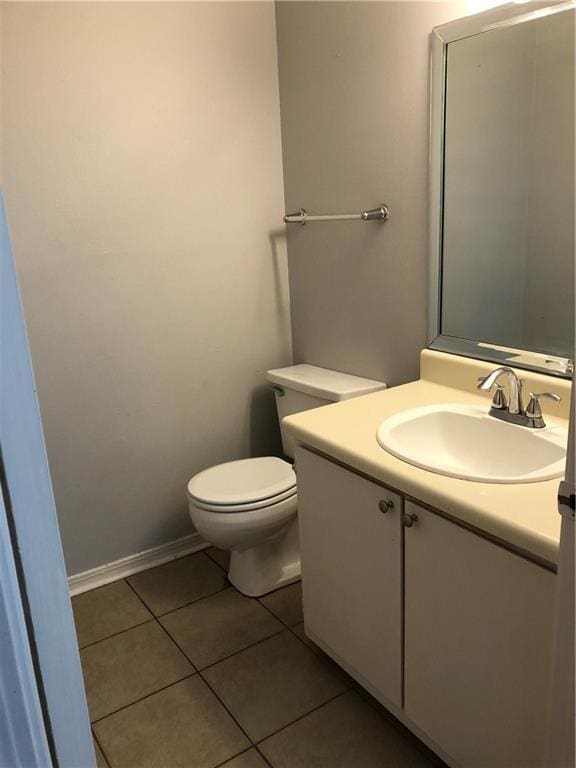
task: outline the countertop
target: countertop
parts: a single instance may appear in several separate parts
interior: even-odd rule
[[[297,442],[315,449],[403,493],[452,516],[552,564],[557,564],[561,521],[557,505],[558,486],[561,478],[536,483],[510,484],[479,483],[440,475],[411,465],[386,452],[376,441],[376,431],[383,420],[401,411],[428,404],[463,403],[489,408],[490,397],[475,391],[476,377],[488,373],[495,364],[424,350],[421,360],[421,380],[285,417],[283,422]],[[553,417],[549,411],[544,413],[547,423],[568,427],[566,406],[570,393],[570,381],[519,371],[520,375],[527,379],[526,386],[531,389],[544,385],[562,395],[563,402]],[[446,376],[451,376],[450,387],[445,384]]]

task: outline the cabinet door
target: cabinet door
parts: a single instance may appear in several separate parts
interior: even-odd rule
[[[412,527],[405,530],[405,707],[407,716],[460,765],[469,768],[523,768],[543,765],[545,725],[549,691],[555,579],[554,574],[432,513],[407,502],[406,513],[417,513],[418,519]]]
[[[361,682],[368,686],[375,695],[400,707],[401,701],[401,558],[400,535],[401,497],[315,454],[300,448],[296,457],[298,487],[300,540],[302,563],[304,614],[306,630],[315,638]],[[380,502],[392,502],[393,506],[385,512],[381,511]]]

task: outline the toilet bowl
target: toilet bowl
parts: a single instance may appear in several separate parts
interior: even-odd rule
[[[296,476],[291,463],[281,458],[268,456],[238,460],[211,467],[195,475],[188,484],[189,511],[193,524],[204,539],[212,545],[231,552],[228,579],[244,595],[256,597],[298,580],[301,573],[298,533]],[[268,378],[274,386],[279,417],[386,388],[384,383],[305,365],[298,365],[268,372]],[[293,459],[294,445],[281,427],[284,453]]]
[[[199,533],[216,547],[231,550],[231,557],[228,578],[243,594],[257,596],[296,580],[300,575],[300,562],[297,535],[297,506],[296,477],[291,464],[277,457],[261,457],[220,464],[194,476],[188,484],[189,509],[192,520]]]

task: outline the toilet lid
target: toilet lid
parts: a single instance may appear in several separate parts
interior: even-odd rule
[[[205,503],[220,505],[235,505],[272,498],[295,488],[296,484],[296,476],[291,464],[276,457],[260,457],[230,462],[214,466],[194,476],[188,484],[188,492],[191,497]]]

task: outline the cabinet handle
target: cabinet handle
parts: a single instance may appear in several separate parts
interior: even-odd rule
[[[415,522],[417,522],[418,518],[417,514],[414,513],[410,514],[403,513],[401,517],[402,522],[405,527],[412,527]]]
[[[382,513],[386,513],[394,508],[394,504],[393,501],[380,500],[378,505],[380,510]]]

